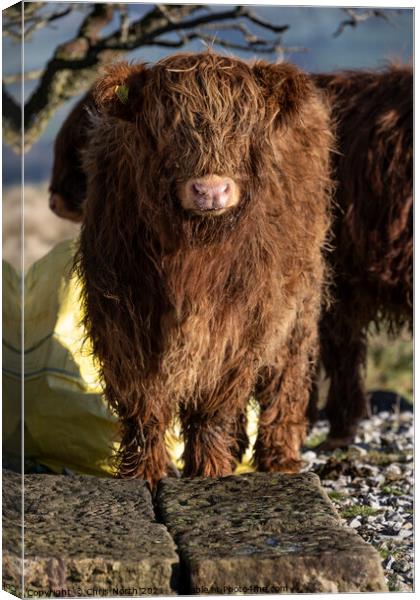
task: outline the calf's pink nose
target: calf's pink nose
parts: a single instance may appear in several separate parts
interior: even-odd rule
[[[228,181],[222,181],[217,183],[207,182],[196,182],[191,184],[192,193],[195,204],[201,210],[219,210],[225,208],[229,203],[231,192],[231,187]]]

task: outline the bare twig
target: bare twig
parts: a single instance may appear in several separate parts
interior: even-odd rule
[[[22,16],[22,2],[19,2],[12,5],[4,10],[3,15],[8,23],[19,25],[21,24]],[[33,19],[37,12],[46,4],[43,2],[32,2],[23,4],[23,11],[25,16],[25,20]]]
[[[354,28],[358,26],[359,23],[366,21],[372,18],[380,18],[390,22],[389,18],[382,10],[376,9],[369,9],[358,13],[356,9],[348,8],[341,9],[347,14],[349,18],[341,21],[336,31],[334,32],[333,37],[338,37],[344,31],[346,27],[350,27]]]
[[[275,44],[271,45],[267,45],[266,41],[262,40],[257,40],[254,42],[250,42],[247,44],[242,44],[228,41],[215,35],[209,35],[202,32],[193,31],[193,32],[181,34],[178,41],[174,40],[160,39],[152,42],[148,45],[157,45],[170,48],[179,48],[193,40],[198,39],[204,42],[211,46],[217,45],[221,47],[244,51],[250,51],[251,48],[261,53],[277,53],[281,50],[280,47]],[[256,48],[257,44],[261,44],[261,47]]]
[[[73,7],[69,6],[62,10],[48,14],[41,14],[41,9],[44,8],[45,3],[41,2],[32,2],[23,4],[23,13],[24,17],[22,20],[22,3],[16,4],[13,11],[11,6],[6,12],[6,17],[4,20],[3,35],[8,35],[15,39],[21,40],[23,35],[26,40],[30,39],[31,35],[36,31],[50,25],[55,21],[61,19],[69,14],[73,11]],[[27,25],[26,29],[23,29],[24,25]]]
[[[71,13],[73,9],[70,7],[60,12],[53,13],[44,17],[45,18],[40,18],[36,20],[31,24],[28,27],[25,31],[25,40],[29,39],[32,34],[36,31],[44,27],[49,25],[53,22],[66,16]],[[25,23],[27,20],[25,17]]]
[[[240,22],[236,23],[234,22],[230,22],[225,24],[212,24],[214,23],[204,25],[200,30],[215,30],[219,32],[222,31],[239,31],[243,36],[246,41],[252,43],[257,42],[259,39],[254,33],[249,30],[245,23]],[[262,42],[266,42],[266,40],[261,40]]]
[[[3,84],[8,85],[20,82],[23,80],[35,80],[39,79],[42,75],[44,71],[42,68],[37,70],[33,70],[22,73],[18,73],[10,75],[3,76]]]
[[[130,22],[128,15],[127,6],[123,4],[121,4],[120,6],[119,4],[120,18],[120,27],[121,39],[122,41],[126,41],[128,34]]]
[[[245,17],[249,20],[258,25],[273,32],[282,34],[286,32],[290,27],[289,25],[284,25],[278,26],[265,20],[258,16],[251,10],[243,6],[241,9],[241,15]]]

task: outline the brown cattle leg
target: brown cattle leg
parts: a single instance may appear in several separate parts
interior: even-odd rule
[[[361,328],[356,331],[356,326],[351,324],[347,321],[341,324],[339,337],[332,334],[333,330],[329,329],[328,340],[322,342],[326,347],[323,351],[323,360],[326,372],[330,380],[330,385],[325,410],[330,426],[330,431],[327,439],[322,445],[322,449],[328,450],[345,446],[352,443],[357,432],[357,426],[360,420],[368,415],[368,409],[362,373],[362,369],[366,363],[366,335]]]
[[[307,413],[307,417],[310,430],[315,425],[318,419],[318,415],[319,411],[318,409],[319,397],[319,383],[321,368],[321,364],[320,360],[318,360],[312,376],[312,380],[309,399]]]
[[[254,463],[257,469],[263,471],[278,471],[288,473],[293,473],[299,471],[301,465],[300,456],[300,449],[307,433],[307,421],[306,414],[309,397],[312,365],[311,360],[315,353],[317,337],[316,328],[307,329],[301,326],[293,335],[288,345],[288,352],[282,369],[271,367],[262,372],[256,389],[256,397],[261,407],[261,411],[257,438],[254,451]]]
[[[245,422],[243,418],[251,390],[251,386],[246,368],[244,369],[240,376],[232,375],[220,383],[218,389],[207,395],[201,394],[198,401],[185,403],[180,412],[185,445],[184,456],[184,477],[210,477],[225,476],[232,473],[236,465],[245,443],[244,434]]]
[[[211,477],[226,476],[232,474],[237,463],[238,445],[234,436],[235,428],[234,421],[235,415],[230,415],[224,410],[209,414],[203,414],[200,409],[187,407],[181,411],[181,417],[185,446],[183,458],[184,462],[183,476],[188,477]]]
[[[318,447],[322,450],[329,450],[339,447],[343,447],[352,443],[356,434],[359,421],[368,415],[368,409],[362,374],[362,370],[366,362],[366,335],[362,326],[357,324],[356,318],[353,322],[350,313],[343,308],[340,314],[346,314],[346,319],[341,318],[337,306],[335,313],[324,318],[321,329],[321,348],[323,362],[330,384],[325,412],[330,423],[330,430],[327,440]]]
[[[153,490],[156,486],[158,481],[168,475],[171,465],[165,444],[165,432],[171,422],[171,415],[162,410],[159,416],[152,414],[146,418],[145,416],[131,416],[120,408],[121,438],[120,449],[117,456],[117,462],[118,476],[124,478],[135,478],[147,480]]]

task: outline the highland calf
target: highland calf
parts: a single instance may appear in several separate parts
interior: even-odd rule
[[[328,112],[310,78],[289,64],[248,63],[208,52],[199,55],[177,54],[151,66],[121,64],[111,66],[92,92],[99,112],[93,121],[83,162],[88,181],[77,267],[82,278],[86,328],[99,362],[108,401],[120,416],[121,440],[118,468],[119,476],[144,478],[153,485],[171,469],[163,437],[176,412],[180,415],[185,441],[184,476],[221,476],[231,474],[241,450],[244,409],[253,393],[262,408],[254,456],[256,469],[293,472],[300,468],[299,450],[306,433],[306,413],[313,365],[317,357],[317,330],[324,279],[323,245],[329,224],[330,173],[329,154],[332,142]]]
[[[324,309],[321,324],[321,342],[323,362],[331,383],[327,403],[327,415],[331,422],[331,434],[323,448],[331,448],[350,443],[354,436],[359,418],[368,414],[361,370],[365,363],[367,331],[370,323],[388,322],[391,331],[397,331],[401,325],[412,323],[412,68],[394,66],[382,72],[355,71],[311,76],[314,82],[329,98],[337,126],[339,154],[335,155],[337,185],[334,236],[331,240],[332,251],[329,255],[332,273],[336,273],[332,290],[333,303]],[[69,114],[56,139],[53,174],[51,182],[51,206],[57,215],[81,221],[82,208],[86,193],[86,177],[82,169],[81,153],[87,142],[86,132],[89,125],[89,113],[95,110],[93,95],[90,91]],[[310,414],[313,422],[317,415],[317,383],[313,389]],[[242,450],[247,441],[242,436]]]
[[[337,184],[332,243],[333,250],[330,259],[333,282],[331,293],[333,301],[323,312],[320,328],[321,355],[326,374],[330,380],[326,411],[331,427],[328,440],[323,445],[324,450],[352,443],[359,419],[368,413],[361,369],[366,363],[367,332],[370,324],[386,323],[392,333],[407,325],[412,328],[413,260],[413,77],[411,68],[393,66],[379,72],[356,71],[313,76],[314,82],[326,92],[333,109],[333,118],[336,123],[338,152],[335,156],[334,167]],[[311,402],[311,420],[316,419],[317,388],[315,384]]]

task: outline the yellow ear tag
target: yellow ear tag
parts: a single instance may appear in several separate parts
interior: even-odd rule
[[[128,103],[129,88],[125,85],[117,85],[115,88],[115,92],[119,100],[124,104]]]

